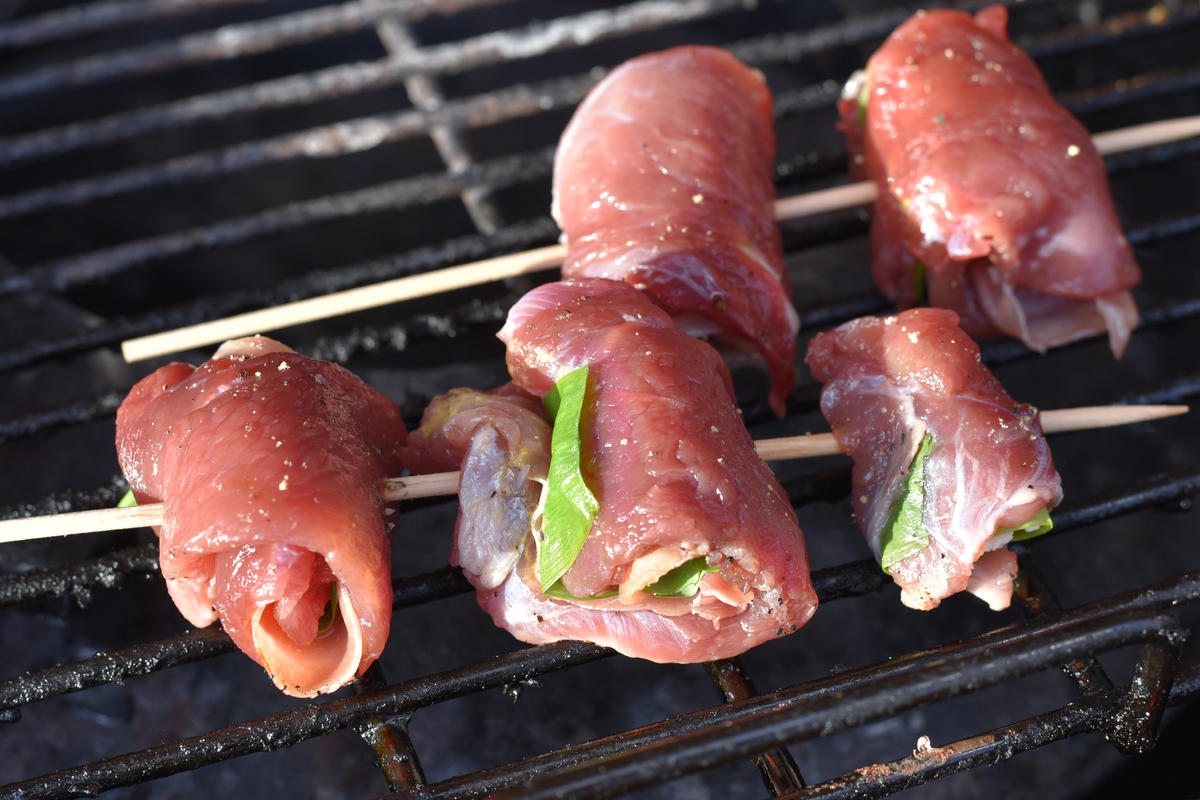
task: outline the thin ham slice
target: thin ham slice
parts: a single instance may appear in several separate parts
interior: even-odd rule
[[[708,339],[729,355],[760,354],[772,374],[771,405],[781,417],[793,381],[798,317],[790,301],[791,293],[774,216],[774,135],[771,94],[762,76],[720,48],[689,46],[648,54],[625,62],[596,86],[575,113],[560,140],[554,168],[554,214],[564,232],[569,253],[563,265],[563,277],[626,280],[668,310],[682,330]]]
[[[389,553],[381,481],[401,470],[406,431],[396,405],[342,367],[302,356],[273,340],[253,337],[226,343],[200,368],[178,363],[165,366],[136,384],[117,413],[117,448],[121,467],[139,502],[163,502],[159,558],[169,592],[182,614],[194,625],[205,627],[218,619],[239,648],[264,667],[281,691],[302,698],[337,689],[367,668],[382,652],[388,633],[392,603]],[[337,614],[326,631],[319,622],[336,593]]]
[[[478,601],[500,626],[530,644],[577,638],[612,647],[623,653],[660,662],[691,662],[731,656],[773,637],[793,632],[806,622],[816,608],[801,531],[787,498],[770,469],[759,458],[734,404],[728,370],[715,350],[679,331],[664,311],[624,283],[595,278],[543,285],[517,303],[500,335],[508,346],[508,364],[516,386],[495,394],[458,390],[434,401],[411,442],[414,464],[435,453],[437,469],[451,468],[455,456],[463,466],[454,558],[477,589]],[[550,425],[530,396],[542,397],[566,373],[586,363],[590,371],[581,435],[585,478],[601,507],[581,553],[562,579],[562,587],[578,600],[546,596],[536,574],[537,536],[544,524],[540,502],[549,464]],[[692,597],[657,597],[643,590],[675,567],[697,557],[712,567]]]
[[[928,610],[950,595],[967,589],[998,609],[1008,606],[1016,564],[999,529],[1021,526],[1062,499],[1061,483],[1034,408],[1014,401],[979,359],[979,348],[958,324],[957,314],[946,309],[914,309],[887,318],[860,318],[812,339],[806,357],[816,379],[824,384],[820,407],[843,451],[853,458],[853,502],[855,515],[877,559],[881,557],[893,510],[925,435],[933,436],[932,449],[923,461],[923,498],[919,521],[928,535],[927,545],[889,568],[907,606]]]
[[[849,85],[839,107],[855,177],[876,181],[880,189],[872,220],[873,277],[880,289],[903,308],[927,298],[932,305],[954,309],[971,335],[1010,334],[1038,351],[1106,331],[1114,354],[1120,357],[1137,322],[1137,310],[1129,291],[1142,278],[1113,206],[1104,165],[1086,129],[1053,99],[1035,63],[1007,38],[1007,10],[993,5],[972,16],[951,10],[920,12],[896,29]]]

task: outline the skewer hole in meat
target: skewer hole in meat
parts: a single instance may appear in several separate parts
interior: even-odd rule
[[[880,192],[872,214],[873,277],[880,290],[903,308],[924,302],[958,311],[965,329],[974,336],[1007,333],[1039,351],[1107,330],[1112,353],[1120,357],[1137,322],[1137,308],[1129,291],[1141,277],[1113,206],[1104,165],[1084,127],[1054,100],[1035,63],[1007,38],[1007,9],[991,5],[974,15],[948,10],[920,12],[898,27],[848,84],[839,105],[840,129],[846,134],[854,177],[875,181]]]
[[[621,279],[648,293],[685,332],[708,339],[734,362],[761,355],[771,376],[770,405],[782,417],[795,375],[795,340],[800,322],[793,307],[774,210],[773,170],[776,149],[771,94],[762,75],[720,48],[687,46],[640,56],[624,63],[602,80],[579,106],[560,139],[555,159],[553,213],[561,228],[569,251],[562,268],[563,277]]]
[[[852,501],[855,515],[876,558],[901,588],[901,602],[916,609],[932,609],[944,598],[966,589],[998,610],[1009,606],[1017,562],[1007,543],[1047,532],[1052,524],[1048,511],[1062,500],[1061,484],[1035,409],[1015,402],[981,361],[979,348],[959,325],[956,313],[943,309],[922,308],[883,318],[859,318],[811,340],[806,358],[815,378],[823,384],[820,407],[843,451],[853,458]]]
[[[340,366],[299,355],[282,344],[261,336],[227,342],[199,368],[177,362],[161,368],[135,385],[117,412],[117,448],[120,465],[139,503],[161,501],[160,562],[170,596],[188,621],[201,628],[219,619],[237,646],[265,668],[277,686],[288,695],[306,697],[337,689],[365,670],[381,653],[388,635],[392,603],[388,538],[382,489],[383,478],[400,473],[407,430],[393,402]]]
[[[477,590],[477,599],[498,625],[530,644],[577,638],[612,647],[625,654],[661,662],[693,662],[731,656],[803,626],[816,608],[802,535],[795,515],[776,477],[760,459],[736,409],[728,369],[714,348],[679,331],[667,313],[622,281],[583,279],[542,285],[515,304],[501,333],[513,385],[492,394],[459,389],[435,400],[411,438],[409,462],[418,471],[460,468],[460,508],[453,557]],[[551,508],[553,460],[573,445],[578,474],[596,503],[573,552],[548,574],[545,561],[567,531]],[[541,408],[542,398],[559,394],[554,425]],[[563,431],[563,409],[576,401],[575,431]],[[568,500],[582,507],[581,493],[569,488]],[[581,374],[587,375],[573,390],[562,388]]]

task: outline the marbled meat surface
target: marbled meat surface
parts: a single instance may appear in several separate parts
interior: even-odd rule
[[[713,348],[679,331],[664,311],[623,282],[583,279],[539,286],[514,306],[500,335],[508,346],[508,365],[516,385],[540,398],[566,373],[586,363],[590,371],[581,432],[584,476],[601,507],[582,551],[561,582],[576,599],[616,592],[605,599],[564,600],[543,595],[536,571],[536,537],[544,523],[538,503],[549,466],[549,427],[542,412],[508,390],[499,397],[459,390],[434,401],[412,444],[443,454],[450,438],[465,450],[455,551],[483,606],[500,627],[533,644],[573,638],[610,646],[625,654],[661,662],[693,662],[736,655],[767,639],[795,631],[807,621],[818,603],[810,579],[803,537],[790,504],[771,470],[759,459],[735,406],[727,367]],[[704,575],[692,597],[656,597],[642,590],[672,569],[698,557],[717,569]]]
[[[933,608],[944,598],[963,590],[974,592],[996,609],[1009,605],[1016,568],[1015,556],[1005,548],[1011,536],[996,536],[998,528],[1024,525],[1041,509],[1053,507],[1062,499],[1061,484],[1034,408],[1014,401],[980,360],[978,347],[960,326],[953,311],[923,307],[885,318],[863,317],[813,338],[806,357],[816,379],[822,383],[821,409],[843,451],[853,458],[852,496],[855,515],[877,559],[898,497],[924,436],[931,435],[934,443],[924,462],[921,522],[928,534],[928,546],[890,568],[906,605],[921,609]]]
[[[920,12],[896,29],[847,88],[840,103],[841,127],[847,135],[854,176],[875,181],[880,190],[872,221],[873,278],[882,291],[905,308],[926,297],[932,305],[956,310],[971,335],[1009,334],[1038,351],[1107,330],[1113,353],[1120,356],[1137,321],[1137,308],[1128,290],[1140,281],[1140,272],[1117,218],[1102,161],[1084,127],[1053,99],[1035,63],[1007,38],[1007,10],[993,5],[974,15],[948,10]]]
[[[761,75],[721,48],[681,47],[628,60],[598,84],[577,110],[561,138],[554,168],[554,214],[565,235],[569,253],[563,267],[563,277],[595,277],[624,280],[650,294],[690,334],[707,337],[726,354],[761,353],[772,380],[770,403],[781,416],[794,376],[798,318],[792,306],[779,233],[774,220],[774,135],[771,94]]]
[[[332,691],[366,669],[381,653],[388,635],[392,603],[388,538],[381,480],[400,473],[406,430],[396,405],[340,366],[301,356],[273,340],[253,337],[226,343],[198,369],[180,362],[163,367],[136,384],[117,412],[117,448],[121,467],[139,502],[162,501],[165,513],[159,533],[161,566],[171,597],[189,622],[204,627],[218,619],[236,644],[264,667],[282,691],[301,697]],[[335,595],[337,612],[327,630],[319,630],[321,618]]]

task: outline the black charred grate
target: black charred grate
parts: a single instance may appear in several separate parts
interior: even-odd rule
[[[526,649],[489,627],[459,572],[444,565],[455,506],[446,501],[412,504],[396,537],[395,619],[387,653],[352,689],[314,702],[286,701],[265,680],[218,629],[185,630],[161,588],[153,539],[143,531],[0,547],[1,651],[12,656],[0,683],[0,745],[11,755],[0,775],[0,797],[145,796],[136,792],[280,791],[397,798],[678,796],[682,780],[695,796],[880,797],[923,782],[934,795],[999,793],[979,765],[1037,763],[1039,795],[1077,783],[1085,761],[1134,776],[1144,761],[1110,755],[1184,747],[1200,683],[1200,661],[1187,642],[1200,617],[1200,547],[1188,511],[1200,486],[1197,423],[1190,418],[1053,441],[1068,493],[1053,534],[1022,546],[1016,611],[995,616],[956,598],[924,616],[903,610],[848,519],[849,469],[843,460],[781,466],[781,477],[808,536],[822,608],[808,628],[732,660],[693,667],[652,667],[579,642]],[[686,42],[720,43],[765,72],[775,91],[782,195],[845,181],[845,150],[832,125],[840,82],[912,8],[873,0],[821,4],[726,0],[595,2],[538,0],[97,0],[86,4],[0,2],[0,320],[0,472],[0,518],[111,506],[124,490],[111,449],[112,414],[129,385],[151,367],[121,364],[116,345],[126,338],[552,242],[558,231],[546,214],[553,144],[568,114],[606,69],[635,53]],[[1118,402],[1193,402],[1200,393],[1200,288],[1190,266],[1200,219],[1200,139],[1109,158],[1115,199],[1147,277],[1137,292],[1143,321],[1124,361],[1114,365],[1101,341],[1078,342],[1042,358],[1011,341],[985,342],[984,356],[1016,396],[1050,407]],[[1093,131],[1198,112],[1200,3],[1029,0],[1012,6],[1014,36],[1040,63],[1059,96]],[[537,281],[520,279],[281,332],[300,351],[345,363],[398,400],[412,422],[430,396],[455,385],[503,382],[502,350],[492,337],[512,302]],[[888,307],[866,279],[866,212],[852,209],[783,225],[804,335]],[[742,409],[756,435],[821,430],[814,385],[802,380],[790,397],[788,420],[773,422],[747,373]],[[188,718],[146,738],[144,705]]]

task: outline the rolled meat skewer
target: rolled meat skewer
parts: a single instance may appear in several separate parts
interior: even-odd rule
[[[1035,409],[1013,400],[979,359],[979,348],[959,325],[957,315],[950,310],[923,308],[884,318],[860,318],[813,338],[806,357],[815,378],[823,384],[820,407],[842,450],[853,458],[852,497],[855,516],[875,555],[901,588],[901,602],[916,609],[932,609],[943,599],[964,589],[981,597],[995,610],[1009,606],[1016,569],[1015,555],[1005,547],[1009,542],[1046,532],[1052,523],[1047,512],[1062,500],[1061,485]]]
[[[780,237],[774,218],[774,135],[771,94],[762,76],[720,48],[688,46],[649,54],[625,62],[597,85],[578,108],[560,139],[554,166],[554,215],[564,233],[568,252],[562,268],[563,278],[605,278],[625,281],[646,292],[672,315],[682,331],[706,338],[728,355],[758,354],[766,361],[771,377],[770,404],[781,417],[794,379],[796,334],[799,325],[784,264]]]
[[[500,627],[531,644],[576,638],[612,647],[625,654],[661,662],[691,662],[731,656],[803,626],[816,608],[802,536],[794,512],[776,478],[758,456],[735,407],[728,368],[713,348],[679,331],[666,313],[624,282],[586,279],[543,285],[516,303],[500,335],[508,347],[508,365],[515,384],[497,395],[459,390],[434,401],[410,442],[411,463],[430,469],[449,469],[461,462],[460,510],[453,556],[477,590],[478,601]],[[580,376],[576,450],[580,479],[596,501],[577,550],[547,575],[548,553],[561,553],[558,532],[570,511],[555,505],[552,455],[559,456],[564,428],[562,404],[553,423],[538,406],[547,394],[560,398],[563,384]],[[568,503],[587,504],[571,493]]]
[[[227,342],[200,368],[174,362],[136,383],[117,413],[117,448],[121,467],[139,503],[162,501],[164,522],[158,529],[161,567],[172,599],[189,622],[201,628],[219,620],[238,647],[263,666],[277,686],[287,694],[304,697],[334,690],[365,670],[381,654],[388,635],[392,604],[389,546],[382,493],[383,478],[400,473],[406,430],[396,405],[340,366],[302,356],[263,336]]]
[[[1107,330],[1112,352],[1120,357],[1137,322],[1137,308],[1129,291],[1142,278],[1115,211],[1103,163],[1084,127],[1054,100],[1035,63],[1007,38],[1007,9],[992,5],[973,16],[952,10],[920,12],[896,29],[847,86],[839,107],[855,177],[874,181],[880,190],[872,216],[873,277],[880,290],[904,308],[923,301],[959,312],[964,329],[975,336],[1005,333],[1039,351]]]

